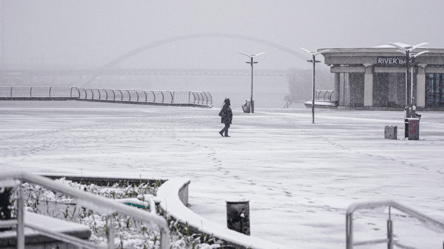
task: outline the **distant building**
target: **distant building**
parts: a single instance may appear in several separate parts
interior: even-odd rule
[[[324,54],[325,62],[330,68],[331,73],[334,73],[334,91],[332,99],[338,106],[371,107],[404,107],[406,104],[406,73],[405,56],[395,48],[390,46],[381,46],[369,48],[324,48],[319,50],[329,49],[331,51]],[[426,50],[430,51],[417,57],[413,72],[413,103],[420,108],[444,108],[444,49],[432,48],[417,48],[413,52],[417,53]]]

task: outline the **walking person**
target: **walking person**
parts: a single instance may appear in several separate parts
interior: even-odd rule
[[[229,137],[228,132],[229,127],[232,122],[232,115],[233,117],[232,111],[230,107],[230,99],[228,98],[227,97],[224,101],[224,105],[219,113],[219,115],[221,118],[221,123],[225,123],[225,127],[218,133],[223,137]]]

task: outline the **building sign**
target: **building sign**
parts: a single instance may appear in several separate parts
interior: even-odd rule
[[[382,56],[378,56],[377,59],[377,66],[394,67],[401,67],[406,65],[405,58],[406,57],[398,57]]]

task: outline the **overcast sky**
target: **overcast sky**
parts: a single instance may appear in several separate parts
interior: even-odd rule
[[[299,47],[315,50],[319,48],[338,47],[369,47],[397,41],[412,44],[428,42],[428,47],[444,48],[444,1],[440,0],[419,1],[415,0],[307,0],[303,1],[291,0],[196,0],[190,1],[178,0],[3,0],[4,24],[4,63],[10,64],[42,66],[65,65],[80,67],[99,67],[120,56],[140,47],[165,39],[194,34],[204,34],[203,37],[166,43],[125,60],[118,66],[125,67],[173,68],[208,68],[243,69],[247,58],[238,52],[255,53],[266,52],[259,57],[257,66],[264,69],[286,69],[292,67],[309,67],[308,63],[297,57],[270,46],[250,41],[225,37],[205,37],[205,34],[214,33],[233,35],[242,35],[274,43],[305,54]]]

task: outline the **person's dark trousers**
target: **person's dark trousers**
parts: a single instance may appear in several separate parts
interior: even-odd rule
[[[225,137],[228,137],[228,130],[230,126],[230,124],[228,123],[226,123],[224,128],[218,133],[222,134],[220,135],[225,134]]]

